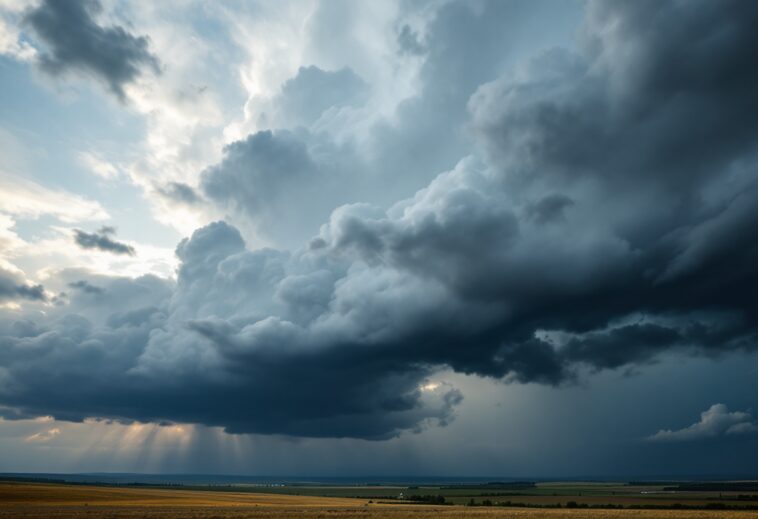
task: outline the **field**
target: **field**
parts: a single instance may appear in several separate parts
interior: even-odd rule
[[[692,510],[524,508],[519,507],[410,504],[396,499],[381,500],[315,495],[293,495],[289,492],[308,490],[308,493],[394,493],[398,488],[373,487],[279,487],[276,492],[234,488],[197,490],[178,488],[143,488],[16,482],[2,482],[0,486],[0,517],[19,518],[66,518],[85,517],[93,519],[110,518],[151,518],[228,519],[248,517],[253,518],[291,518],[434,519],[456,518],[569,519],[589,518],[604,519],[629,519],[684,518],[703,519],[722,518],[737,519],[758,518],[758,511]],[[547,493],[543,505],[559,497],[557,487],[538,487],[539,491]],[[563,491],[585,494],[589,486],[562,486]],[[472,491],[459,488],[447,488],[448,492]],[[608,496],[591,496],[608,503]],[[418,491],[431,491],[427,488]]]

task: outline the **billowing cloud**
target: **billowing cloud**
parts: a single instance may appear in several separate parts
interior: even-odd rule
[[[159,71],[159,61],[149,50],[149,40],[144,36],[135,36],[119,25],[100,26],[95,19],[102,9],[99,0],[85,0],[73,2],[60,2],[53,0],[45,0],[26,14],[25,20],[36,36],[45,45],[46,50],[38,55],[39,66],[43,71],[54,76],[72,72],[88,74],[105,83],[110,91],[121,100],[125,99],[125,85],[135,80],[144,70]]]
[[[130,245],[116,241],[109,236],[115,233],[114,227],[104,226],[94,233],[90,233],[77,229],[74,230],[74,241],[80,247],[86,249],[94,249],[112,253],[132,256],[136,254],[135,248]]]
[[[358,203],[336,210],[313,244],[383,279],[389,272],[401,279],[437,286],[464,309],[457,320],[475,323],[464,337],[449,331],[427,362],[441,362],[461,371],[556,383],[571,377],[572,365],[603,369],[653,362],[662,352],[676,350],[715,355],[727,350],[756,349],[756,308],[750,295],[758,282],[752,265],[756,192],[751,173],[754,125],[746,122],[756,108],[755,81],[745,48],[751,47],[753,9],[730,4],[715,10],[698,5],[641,3],[589,4],[580,53],[557,50],[547,51],[519,70],[480,86],[469,102],[471,130],[485,157],[467,159],[410,198],[386,210]],[[271,193],[267,179],[274,179],[289,203],[308,190],[284,183],[285,178],[301,186],[322,175],[304,145],[293,143],[283,156],[298,163],[260,159],[273,168],[264,178],[255,177],[256,161],[238,154],[233,169],[227,161],[206,173],[206,189],[217,190],[235,174],[227,199],[248,190],[260,197]],[[258,201],[251,196],[237,202],[253,211],[266,208],[266,218],[250,216],[273,225],[292,214],[292,206],[268,196]],[[456,61],[430,55],[424,73],[440,79]],[[439,14],[437,25],[482,16],[458,6]],[[480,75],[475,70],[447,83],[461,90],[447,93],[446,103],[469,94],[465,82]],[[350,287],[370,302],[376,299],[375,291],[348,277]],[[236,145],[242,150],[273,141],[275,135],[259,135]],[[714,146],[698,145],[704,137],[698,118],[707,116]],[[683,66],[680,59],[694,38],[703,43]],[[723,40],[700,33],[701,26],[731,34]],[[716,55],[730,57],[717,72],[710,65]],[[425,303],[442,308],[433,290]],[[724,74],[732,79],[723,89],[717,81]],[[426,323],[418,323],[414,332],[424,337]],[[656,24],[652,27],[644,21],[655,13]],[[491,71],[495,56],[482,74]]]
[[[335,207],[349,201],[354,189],[340,189],[344,184],[351,182],[353,172],[347,167],[351,162],[353,154],[341,152],[328,143],[324,144],[309,136],[284,130],[274,132],[269,130],[255,133],[226,147],[223,161],[203,172],[202,188],[205,195],[219,206],[249,223],[255,233],[264,243],[294,248],[313,235]],[[320,160],[319,153],[326,156],[326,160]],[[361,180],[352,179],[357,185]]]
[[[388,352],[382,346],[381,329],[375,327],[377,338],[361,337],[363,324],[340,330],[340,323],[319,322],[318,311],[327,303],[335,275],[325,258],[303,257],[296,260],[276,251],[247,251],[237,230],[220,222],[197,231],[176,250],[182,262],[173,295],[157,278],[98,280],[89,283],[103,288],[97,300],[73,292],[71,304],[40,327],[9,327],[3,335],[3,364],[12,383],[4,386],[2,400],[12,408],[51,415],[77,421],[92,416],[151,421],[180,421],[221,425],[231,432],[278,433],[307,436],[342,436],[384,438],[427,423],[445,423],[451,419],[453,406],[462,399],[458,391],[446,385],[423,389],[419,383],[432,373],[429,367],[409,363],[402,351]],[[58,386],[27,375],[32,372],[45,373],[68,388]],[[324,272],[306,269],[311,261],[323,263]],[[397,286],[398,298],[411,293],[408,287]],[[104,309],[117,306],[118,311],[105,316]],[[81,384],[62,383],[83,377]],[[371,310],[367,308],[361,319],[369,319]],[[390,272],[386,282],[395,283]],[[382,303],[374,309],[386,311]]]
[[[731,413],[725,404],[715,404],[702,413],[699,421],[687,427],[677,430],[661,430],[647,438],[651,442],[681,442],[703,440],[735,435],[758,434],[758,424],[749,412],[735,411]]]

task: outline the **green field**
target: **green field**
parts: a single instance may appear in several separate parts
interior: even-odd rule
[[[680,505],[684,508],[709,507],[721,506],[742,509],[758,508],[758,490],[694,491],[684,491],[666,490],[675,484],[670,483],[650,484],[632,484],[620,482],[543,482],[530,486],[514,484],[506,484],[440,486],[335,486],[301,485],[274,486],[236,485],[209,487],[217,491],[227,491],[308,496],[355,498],[402,503],[419,500],[433,496],[442,496],[447,504],[473,504],[480,506],[486,501],[495,506],[524,504],[530,506],[565,506],[570,503],[589,506],[660,507],[672,507]],[[200,486],[188,488],[208,489]]]

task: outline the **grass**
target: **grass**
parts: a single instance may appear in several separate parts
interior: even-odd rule
[[[315,496],[301,496],[273,493],[119,487],[8,482],[0,484],[0,517],[66,519],[81,517],[96,519],[114,518],[211,519],[262,518],[377,519],[451,519],[455,518],[552,519],[718,519],[758,519],[757,511],[680,510],[650,510],[550,509],[382,504],[363,499]]]
[[[305,497],[281,494],[246,493],[240,492],[220,492],[196,490],[118,487],[33,483],[0,483],[0,507],[32,505],[55,506],[126,506],[161,507],[165,506],[192,507],[198,506],[207,507],[227,506],[248,507],[353,507],[367,504],[366,500],[313,496]]]

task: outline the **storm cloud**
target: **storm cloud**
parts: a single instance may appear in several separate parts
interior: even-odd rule
[[[94,18],[103,10],[99,0],[66,1],[44,0],[39,5],[27,13],[25,20],[36,36],[46,47],[46,51],[39,56],[39,67],[53,77],[73,71],[88,74],[103,82],[111,92],[121,100],[125,99],[124,85],[134,81],[144,70],[159,72],[159,61],[149,50],[149,39],[144,36],[135,36],[119,25],[100,26]]]
[[[80,247],[86,249],[94,249],[117,254],[132,256],[136,254],[135,248],[127,244],[116,241],[109,236],[116,232],[112,227],[103,227],[96,232],[90,233],[77,229],[74,230],[74,241]]]
[[[81,283],[67,310],[55,310],[33,330],[8,327],[2,335],[2,363],[8,383],[0,386],[0,403],[25,415],[47,414],[72,421],[94,416],[126,420],[191,422],[223,427],[230,432],[381,439],[451,421],[463,395],[451,385],[426,383],[444,369],[516,383],[570,384],[588,372],[650,365],[666,353],[712,357],[758,349],[758,270],[758,191],[755,185],[758,81],[752,50],[758,47],[758,5],[744,2],[638,2],[588,3],[578,50],[549,49],[518,67],[504,67],[500,47],[490,46],[480,61],[467,59],[479,48],[453,29],[463,22],[479,36],[501,30],[496,13],[511,13],[504,3],[485,4],[484,14],[456,3],[446,6],[414,53],[425,56],[423,93],[399,108],[397,128],[380,122],[369,133],[370,153],[359,156],[357,144],[334,139],[313,127],[326,112],[360,107],[362,82],[348,70],[301,69],[282,89],[305,128],[261,130],[226,147],[222,161],[202,172],[201,193],[273,247],[251,249],[236,226],[220,220],[200,228],[177,246],[177,283],[154,278],[91,280],[104,290],[96,303]],[[420,182],[422,187],[390,201],[371,195],[374,173],[384,167],[403,186],[394,195]],[[135,251],[101,233],[76,232],[79,245],[127,254]],[[465,120],[472,148],[458,134],[423,143],[439,127]],[[351,103],[341,104],[320,91],[319,103],[301,97],[315,84],[330,92],[338,83]],[[411,148],[422,155],[440,149],[423,171],[406,180]],[[449,103],[450,112],[422,117]]]

